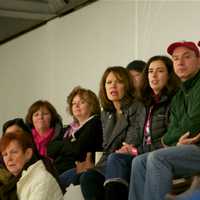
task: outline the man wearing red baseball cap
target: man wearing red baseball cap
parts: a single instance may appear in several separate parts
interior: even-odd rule
[[[187,41],[183,41],[181,42],[177,42],[173,43],[170,45],[169,46],[167,49],[167,52],[171,55],[173,54],[174,50],[178,47],[185,47],[189,49],[194,51],[197,56],[199,56],[200,52],[199,54],[199,50],[198,48],[195,44],[194,42]],[[199,46],[200,44],[200,40],[198,44]]]
[[[198,47],[196,46],[194,42],[183,41],[181,42],[176,42],[169,45],[167,51],[172,57],[175,72],[182,82],[180,89],[174,97],[172,101],[171,108],[170,123],[167,132],[164,136],[162,142],[164,148],[145,154],[136,157],[132,162],[130,185],[129,200],[163,200],[166,194],[171,191],[173,177],[191,176],[200,172],[200,55]]]
[[[176,73],[179,78],[183,81],[190,79],[192,77],[198,72],[199,68],[199,64],[197,63],[199,59],[196,59],[196,62],[188,62],[188,60],[183,58],[185,58],[185,56],[180,58],[182,59],[181,61],[179,58],[179,52],[182,52],[182,49],[185,49],[186,56],[187,55],[191,54],[189,52],[192,54],[195,54],[194,57],[199,58],[200,54],[198,47],[192,42],[182,41],[184,42],[177,42],[173,43],[167,48],[167,52],[171,55],[173,60],[175,73]],[[194,61],[194,59],[191,60]],[[184,63],[182,62],[183,60],[184,62]]]

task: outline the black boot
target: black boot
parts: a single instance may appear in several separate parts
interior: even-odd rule
[[[118,182],[110,182],[105,185],[105,200],[127,200],[128,198],[128,188],[125,184]]]

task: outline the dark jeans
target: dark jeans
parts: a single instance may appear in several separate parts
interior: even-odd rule
[[[65,188],[69,186],[75,179],[77,175],[75,169],[75,168],[68,170],[60,175],[59,177],[61,186],[63,187],[61,188]]]
[[[108,156],[106,168],[106,184],[110,182],[119,182],[127,186],[128,188],[130,178],[131,166],[132,161],[133,157],[131,155],[118,153],[113,153]]]
[[[104,185],[105,178],[102,174],[94,170],[89,170],[89,171],[82,173],[80,177],[80,182],[81,190],[85,200],[104,200],[104,188],[103,183]]]

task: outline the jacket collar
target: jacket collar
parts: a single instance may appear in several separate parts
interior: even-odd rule
[[[188,92],[190,89],[191,88],[197,83],[200,78],[200,69],[199,72],[193,77],[188,80],[184,81],[181,85],[181,89],[185,92]]]

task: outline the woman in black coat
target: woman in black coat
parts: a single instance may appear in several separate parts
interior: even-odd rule
[[[97,96],[90,90],[79,87],[75,87],[69,95],[67,99],[67,102],[69,106],[69,111],[73,118],[73,122],[66,127],[63,132],[63,136],[51,142],[48,146],[48,154],[54,161],[54,163],[59,173],[62,186],[66,187],[76,179],[77,175],[93,165],[95,152],[102,150],[102,127],[100,117],[100,105]],[[86,162],[89,160],[91,161],[90,163]]]

